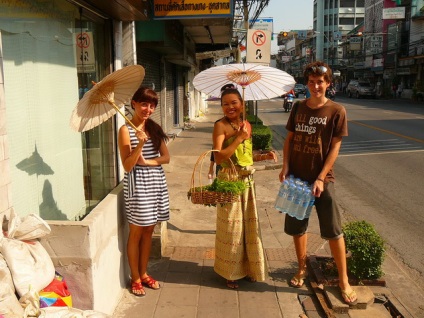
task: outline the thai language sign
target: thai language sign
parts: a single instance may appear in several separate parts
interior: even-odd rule
[[[405,7],[396,7],[392,8],[384,8],[383,11],[383,19],[405,19]]]
[[[154,0],[153,11],[154,15],[154,19],[170,19],[193,18],[206,18],[227,17],[231,17],[233,13],[233,0],[173,0]]]

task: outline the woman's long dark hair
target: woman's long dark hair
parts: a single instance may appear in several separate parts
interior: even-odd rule
[[[153,144],[155,151],[159,151],[160,147],[162,141],[166,142],[170,139],[164,132],[161,126],[153,120],[149,118],[145,123],[145,131],[149,134]],[[156,109],[158,102],[158,98],[157,93],[153,90],[145,86],[141,86],[135,93],[132,98],[133,101],[138,102],[146,102],[154,104]]]

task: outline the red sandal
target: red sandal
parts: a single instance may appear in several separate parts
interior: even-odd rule
[[[132,294],[138,297],[144,297],[146,294],[141,281],[136,281],[138,282],[131,281],[131,290],[130,290]]]
[[[156,290],[160,289],[160,285],[158,282],[157,286],[159,287],[155,287],[157,282],[157,281],[150,276],[149,275],[144,278],[142,278],[142,283],[148,287],[152,289]]]

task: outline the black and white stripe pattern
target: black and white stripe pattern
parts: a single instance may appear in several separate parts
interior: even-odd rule
[[[130,173],[125,173],[124,184],[124,190],[126,213],[128,222],[140,226],[148,226],[156,224],[157,222],[169,220],[169,198],[167,184],[164,171],[162,166],[142,166],[136,165]],[[143,146],[142,152],[145,159],[157,158],[160,154],[154,150],[152,141],[149,138]],[[138,140],[135,135],[135,131],[131,126],[127,125],[130,135],[131,147],[134,148],[138,145]]]

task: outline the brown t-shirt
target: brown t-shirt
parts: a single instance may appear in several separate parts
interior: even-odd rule
[[[289,173],[310,183],[314,182],[321,171],[331,146],[331,141],[333,137],[340,137],[348,135],[346,111],[344,107],[328,99],[328,101],[321,107],[316,109],[312,109],[306,105],[306,100],[296,103],[292,110],[285,129],[294,132],[289,164]],[[325,178],[326,182],[333,182],[334,178],[333,169],[331,169]]]

